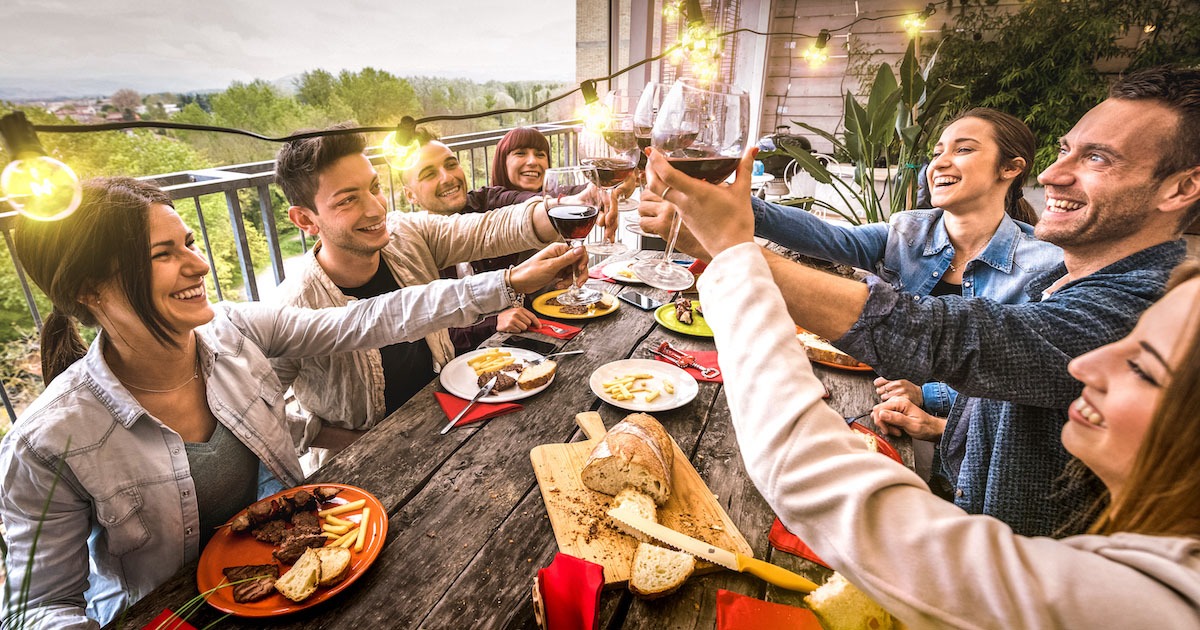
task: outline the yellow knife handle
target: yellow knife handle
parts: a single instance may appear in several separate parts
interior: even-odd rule
[[[807,593],[819,588],[816,584],[799,575],[778,566],[741,554],[737,554],[739,571],[752,574],[771,584],[785,589]]]

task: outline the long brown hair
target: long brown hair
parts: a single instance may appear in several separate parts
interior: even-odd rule
[[[78,332],[75,320],[91,327],[99,323],[81,299],[107,281],[115,278],[138,317],[156,339],[174,345],[169,333],[177,332],[155,308],[151,299],[148,212],[153,204],[173,205],[169,196],[152,184],[129,178],[96,178],[84,183],[82,201],[78,209],[63,220],[47,222],[18,217],[13,248],[22,265],[36,284],[51,300],[53,308],[43,325],[40,342],[43,380],[48,383],[85,354],[86,348]]]
[[[516,188],[508,176],[506,165],[507,155],[513,151],[523,148],[532,148],[545,152],[549,158],[550,150],[549,141],[539,130],[529,127],[519,127],[511,130],[505,134],[497,145],[492,164],[491,185],[512,189]]]
[[[1091,530],[1102,535],[1124,532],[1161,536],[1200,536],[1200,474],[1196,474],[1196,462],[1200,460],[1200,440],[1194,439],[1200,429],[1200,305],[1196,304],[1187,322],[1180,346],[1185,349],[1182,359],[1164,390],[1120,496]],[[1171,288],[1200,276],[1200,261],[1189,259],[1176,269],[1167,287]]]
[[[1036,149],[1036,138],[1026,124],[1014,116],[991,108],[977,107],[968,110],[955,117],[946,126],[965,118],[976,118],[989,124],[1000,155],[998,168],[1019,157],[1024,161],[1024,166],[1010,184],[1005,199],[1005,211],[1011,218],[1032,225],[1037,224],[1038,218],[1033,208],[1023,197],[1023,187],[1033,168]]]

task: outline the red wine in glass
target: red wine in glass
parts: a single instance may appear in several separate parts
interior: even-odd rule
[[[691,146],[696,139],[698,134],[697,132],[676,132],[674,133],[653,134],[652,140],[653,144],[669,155],[670,153],[686,149]]]
[[[635,162],[616,158],[588,158],[581,160],[581,164],[593,166],[596,170],[598,178],[596,184],[603,188],[608,189],[618,185],[630,176],[638,166]]]
[[[695,179],[702,179],[713,184],[719,184],[728,178],[737,168],[739,161],[737,157],[716,156],[704,157],[669,157],[668,160],[673,167]]]
[[[634,130],[627,129],[611,129],[603,132],[603,137],[606,143],[615,150],[622,153],[627,153],[632,152],[637,145],[637,141]]]
[[[595,224],[598,216],[598,208],[584,205],[563,205],[550,208],[547,214],[557,232],[566,240],[580,240],[586,238]]]

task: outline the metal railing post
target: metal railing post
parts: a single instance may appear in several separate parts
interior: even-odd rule
[[[243,218],[236,189],[225,192],[225,196],[232,228],[236,239],[239,256],[239,262],[248,296],[250,301],[258,301],[258,293],[256,279]]]
[[[264,183],[257,186],[264,233],[269,249],[269,253],[276,285],[283,282],[285,274],[277,228],[272,208],[269,187]]]
[[[217,272],[217,266],[212,250],[206,225],[198,196],[192,198],[194,204],[207,258],[209,263],[211,276],[218,301],[223,301],[222,291]]]

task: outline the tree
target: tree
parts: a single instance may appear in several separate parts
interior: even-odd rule
[[[138,92],[131,89],[126,88],[119,90],[112,95],[110,99],[114,108],[119,111],[123,112],[128,111],[136,111],[142,104],[142,99]]]
[[[360,125],[388,125],[397,123],[405,115],[419,117],[422,112],[422,107],[411,84],[407,80],[396,77],[387,72],[368,67],[357,73],[342,70],[338,77],[336,93],[354,114],[354,118]]]
[[[335,92],[337,80],[329,71],[318,69],[313,71],[303,73],[295,82],[297,89],[297,99],[303,104],[318,107],[326,107]]]

